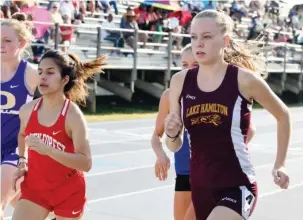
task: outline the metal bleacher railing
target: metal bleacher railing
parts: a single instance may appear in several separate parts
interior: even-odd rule
[[[81,24],[81,26],[72,25],[78,34],[82,34],[91,35],[89,40],[95,37],[96,43],[93,44],[96,46],[84,46],[71,45],[70,47],[73,51],[78,50],[85,52],[90,51],[94,51],[96,56],[100,56],[103,51],[119,51],[123,53],[129,53],[133,55],[133,64],[125,66],[109,65],[105,68],[110,69],[131,69],[135,76],[137,70],[151,69],[164,70],[166,71],[166,78],[168,82],[171,76],[171,71],[175,71],[180,70],[180,67],[172,67],[172,59],[173,55],[180,54],[181,51],[177,50],[173,50],[172,44],[175,37],[191,37],[188,35],[163,32],[146,31],[115,28],[116,29],[104,28],[100,25],[88,24]],[[249,44],[251,43],[260,45],[263,44],[266,49],[265,55],[268,63],[268,73],[282,73],[284,79],[287,73],[296,74],[300,74],[302,79],[303,65],[303,46],[295,44],[270,42],[266,40],[264,41],[248,41],[237,39],[237,41],[245,42]],[[130,32],[134,33],[135,43],[133,48],[120,48],[108,46],[103,46],[102,37],[102,29],[104,30],[124,32]],[[138,33],[145,33],[151,35],[160,35],[167,38],[167,41],[163,43],[147,43],[147,46],[167,48],[164,50],[142,49],[137,48],[143,44],[138,41]],[[167,66],[151,65],[138,65],[138,58],[142,53],[155,54],[166,54],[167,60]],[[55,30],[56,36],[54,45],[47,45],[47,47],[53,47],[57,49],[64,46],[64,45],[59,44],[59,24],[55,24]],[[283,57],[271,56],[271,51],[275,51],[276,48],[284,51]],[[271,66],[271,63],[281,64],[281,66]],[[280,34],[293,34],[284,32]],[[298,64],[295,67],[290,64]],[[272,31],[270,33],[272,34],[276,31]],[[281,72],[281,67],[284,69]],[[297,57],[299,53],[301,56]]]
[[[191,37],[188,35],[163,32],[145,31],[134,29],[108,28],[104,28],[99,24],[83,24],[79,25],[66,25],[74,28],[78,36],[85,35],[85,46],[80,46],[76,44],[71,44],[68,49],[73,52],[78,51],[82,52],[82,59],[98,57],[105,52],[117,51],[121,53],[132,54],[132,62],[120,62],[126,57],[119,57],[118,62],[108,62],[111,63],[104,68],[107,70],[128,70],[131,72],[130,77],[130,84],[129,89],[133,92],[138,75],[138,71],[161,71],[164,75],[162,83],[165,90],[168,86],[169,82],[173,72],[179,71],[181,68],[173,64],[174,59],[182,51],[173,49],[173,41],[178,37]],[[267,69],[271,77],[267,81],[276,93],[281,93],[286,90],[301,95],[303,88],[303,46],[294,44],[269,42],[268,40],[263,41],[248,41],[237,39],[236,41],[261,45],[264,50],[267,63]],[[121,48],[110,46],[102,40],[102,30],[117,31],[121,33],[126,32],[134,33],[134,39],[135,43],[133,48]],[[154,48],[157,47],[161,49],[147,49],[139,48],[142,44],[139,40],[138,33],[145,33],[149,35],[160,35],[164,39],[163,43],[146,43],[146,46]],[[60,43],[60,26],[66,26],[63,24],[52,24],[55,28],[55,38],[54,43],[45,45],[33,43],[30,45],[42,45],[48,48],[53,48],[58,49],[66,46]],[[166,61],[163,66],[163,58],[161,64],[154,61],[152,55],[158,55],[165,56]],[[146,63],[138,61],[141,57],[147,54],[151,56]],[[275,56],[271,54],[281,50],[283,55]],[[276,31],[264,32],[264,34],[272,34]],[[282,33],[291,35],[293,33]],[[94,87],[98,84],[95,82]]]

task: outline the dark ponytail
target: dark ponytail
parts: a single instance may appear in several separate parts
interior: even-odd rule
[[[79,104],[84,105],[86,104],[86,97],[88,94],[88,89],[86,84],[86,80],[94,77],[94,74],[103,73],[103,68],[105,64],[105,56],[102,56],[94,60],[87,62],[82,62],[75,56],[71,54],[67,54],[62,52],[58,50],[48,50],[42,57],[40,61],[46,58],[52,59],[58,66],[61,70],[61,74],[62,78],[69,75],[69,82],[65,85],[64,89],[64,93],[68,99]]]

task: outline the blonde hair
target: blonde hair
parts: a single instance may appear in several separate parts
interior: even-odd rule
[[[192,45],[190,43],[188,44],[182,49],[181,54],[183,54],[183,53],[188,51],[192,51]]]
[[[267,77],[266,63],[263,55],[258,45],[251,44],[246,46],[246,45],[235,42],[233,38],[233,28],[234,26],[233,21],[230,16],[226,15],[224,12],[212,10],[204,10],[196,15],[193,19],[206,18],[210,18],[214,19],[217,25],[221,30],[223,34],[229,35],[230,39],[230,43],[228,47],[224,51],[224,60],[228,63],[242,68],[247,69],[259,74],[265,78]]]
[[[31,15],[30,14],[22,13],[18,13],[20,12],[13,14],[11,19],[7,20],[1,22],[1,26],[7,26],[13,29],[18,37],[19,41],[23,41],[24,40],[27,42],[31,41],[33,38],[32,32],[33,30],[33,19]]]

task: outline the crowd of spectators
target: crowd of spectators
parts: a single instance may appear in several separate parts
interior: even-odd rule
[[[48,1],[47,9],[51,15],[52,22],[60,24],[60,43],[63,44],[62,50],[68,50],[69,46],[77,35],[73,34],[77,31],[69,24],[80,25],[86,22],[85,17],[100,17],[97,12],[102,12],[106,14],[105,18],[100,26],[107,28],[138,29],[140,30],[162,32],[168,32],[188,34],[189,32],[191,18],[197,13],[206,9],[215,9],[224,11],[230,15],[235,22],[235,32],[240,38],[250,40],[257,38],[266,29],[270,29],[274,31],[269,40],[277,42],[289,42],[303,45],[303,5],[299,5],[291,9],[286,17],[281,17],[280,12],[280,6],[278,0],[252,0],[242,1],[238,0],[230,1],[213,1],[191,0],[183,0],[179,1],[179,13],[162,8],[155,7],[143,3],[134,8],[128,7],[124,12],[120,14],[117,0],[92,0],[88,1],[74,0],[59,0],[57,1]],[[135,40],[134,33],[102,29],[102,40],[112,42],[112,47],[134,47]],[[1,5],[1,18],[10,18],[11,14],[19,11],[26,7],[39,6],[39,0],[24,0],[20,1],[10,0],[2,0]],[[55,26],[51,25],[42,38],[34,40],[40,44],[32,46],[34,61],[37,62],[44,51],[44,44],[48,44],[49,41],[55,39]],[[138,34],[138,39],[142,48],[146,47],[147,42],[162,43],[166,39],[160,34],[148,34],[143,32]],[[173,41],[174,47],[179,50],[185,45],[190,42],[190,38],[175,37]],[[114,21],[114,16],[120,15],[120,24]],[[289,32],[289,35],[283,32]]]

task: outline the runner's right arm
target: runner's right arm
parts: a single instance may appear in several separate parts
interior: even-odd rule
[[[20,124],[20,128],[18,136],[18,149],[19,157],[22,158],[27,158],[27,154],[25,140],[25,130],[33,107],[37,101],[36,100],[22,106],[19,111]],[[24,167],[25,163],[21,163],[18,165]],[[21,162],[22,160],[18,161]],[[25,160],[24,162],[26,162]]]
[[[157,156],[157,157],[161,156],[166,153],[164,152],[160,138],[163,136],[164,130],[164,121],[169,112],[169,91],[168,89],[164,91],[160,99],[159,105],[158,116],[157,114],[155,129],[153,133],[151,142],[153,150]]]
[[[151,143],[153,150],[156,154],[157,158],[155,165],[155,175],[160,181],[162,180],[166,180],[167,178],[167,172],[170,167],[170,160],[168,156],[166,154],[164,150],[162,145],[161,138],[163,136],[164,130],[164,121],[169,112],[169,91],[168,89],[163,92],[163,93],[160,99],[159,105],[158,116],[157,114],[155,129],[152,136]]]
[[[179,100],[183,86],[184,80],[188,70],[184,70],[179,72],[174,75],[173,76],[171,80],[170,87],[169,104],[170,108],[169,113],[165,120],[166,145],[172,152],[176,152],[181,149],[182,144],[183,126],[181,118],[181,107],[179,101]]]

